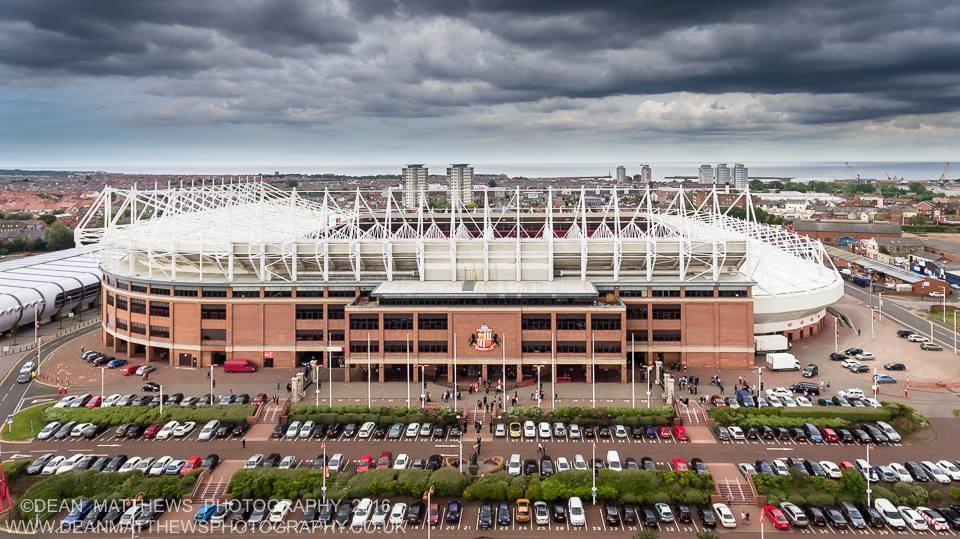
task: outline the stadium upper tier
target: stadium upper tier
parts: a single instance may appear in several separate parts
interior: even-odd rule
[[[717,192],[697,197],[682,189],[668,192],[616,189],[563,190],[487,189],[472,203],[451,208],[404,208],[401,191],[302,192],[281,190],[261,182],[202,184],[189,187],[146,190],[105,188],[76,231],[77,244],[99,243],[102,269],[112,274],[160,282],[256,284],[271,286],[411,280],[434,281],[546,281],[561,276],[617,285],[623,288],[663,285],[752,286],[759,334],[763,324],[780,325],[819,312],[842,295],[842,280],[818,241],[754,222],[749,195],[737,200],[747,209],[747,221],[732,217],[719,206]]]

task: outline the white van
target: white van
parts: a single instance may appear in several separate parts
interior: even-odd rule
[[[617,472],[622,471],[622,464],[618,452],[614,450],[609,450],[607,453],[607,468],[613,471]]]
[[[351,525],[352,528],[357,529],[361,529],[366,525],[373,507],[373,501],[369,498],[363,498],[357,505],[354,510]]]
[[[200,433],[198,437],[198,441],[208,441],[212,439],[216,431],[220,427],[220,422],[217,420],[210,420],[205,424]]]
[[[578,527],[582,527],[586,524],[584,507],[580,497],[573,496],[568,501],[568,509],[569,521],[572,526]]]
[[[876,498],[874,501],[874,509],[879,512],[887,526],[899,530],[906,530],[906,524],[897,508],[888,500],[884,498]]]
[[[120,528],[133,527],[136,521],[141,515],[145,507],[141,504],[135,504],[126,510],[121,517],[119,524]]]

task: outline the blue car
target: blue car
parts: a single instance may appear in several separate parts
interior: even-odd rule
[[[458,523],[460,519],[461,507],[461,501],[455,499],[448,502],[447,507],[446,517],[445,518],[447,523]]]
[[[214,504],[206,504],[200,507],[195,515],[193,519],[194,523],[208,522],[216,511],[217,509],[217,504],[213,503]]]
[[[128,363],[126,359],[118,359],[120,358],[111,360],[107,364],[107,368],[114,369],[125,365]]]
[[[82,524],[82,522],[87,515],[93,509],[94,503],[92,500],[81,500],[75,504],[70,512],[61,522],[61,529],[71,529]]]
[[[891,384],[898,383],[896,379],[889,375],[883,374],[878,374],[874,376],[874,380],[876,384]]]

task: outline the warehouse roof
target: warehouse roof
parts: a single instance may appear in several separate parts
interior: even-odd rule
[[[892,265],[884,263],[855,254],[845,250],[830,246],[824,246],[828,254],[832,257],[852,263],[872,271],[893,277],[906,283],[912,284],[923,280],[922,276]]]
[[[902,232],[901,226],[897,223],[871,223],[840,221],[796,221],[794,224],[794,230],[799,233],[808,232],[848,232],[867,233],[890,234],[898,234]]]
[[[552,281],[412,281],[408,280],[386,281],[380,284],[370,295],[377,297],[411,298],[418,297],[490,297],[494,298],[517,297],[556,297],[571,298],[575,297],[592,298],[598,295],[597,289],[591,282],[578,279],[556,279]]]

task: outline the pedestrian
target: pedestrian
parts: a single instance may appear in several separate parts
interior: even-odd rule
[[[213,389],[214,388],[216,388],[216,380],[215,378],[212,382]]]
[[[747,512],[745,514],[745,519],[746,523],[750,524],[750,514],[751,513]]]
[[[276,389],[279,391],[281,388],[281,383],[283,382],[279,381],[278,380]]]
[[[542,442],[540,443],[538,443],[538,452],[541,456],[543,455],[545,451]]]
[[[245,438],[242,438],[241,441],[241,445],[244,450],[246,446]]]

